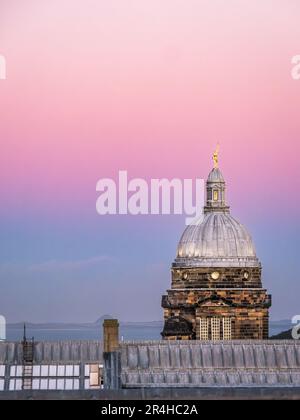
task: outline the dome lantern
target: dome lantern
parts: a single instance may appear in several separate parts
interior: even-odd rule
[[[219,168],[213,168],[208,177],[206,184],[206,205],[204,208],[204,214],[214,211],[229,212],[229,206],[226,205],[225,196],[226,185],[222,174]]]

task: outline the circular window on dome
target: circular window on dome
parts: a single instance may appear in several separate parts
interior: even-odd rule
[[[250,275],[248,271],[245,271],[243,275],[244,279],[247,280],[248,280]]]
[[[216,271],[215,271],[211,273],[211,277],[213,280],[217,280],[220,276],[220,273]]]

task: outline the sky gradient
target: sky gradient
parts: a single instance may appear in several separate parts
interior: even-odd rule
[[[218,141],[221,145],[220,166],[227,183],[227,196],[233,215],[250,230],[263,266],[263,282],[273,296],[272,319],[290,318],[300,312],[299,241],[300,173],[299,159],[300,147],[300,82],[291,78],[291,57],[300,54],[300,4],[298,0],[151,0],[0,0],[0,52],[7,60],[7,80],[0,80],[0,287],[0,312],[10,321],[92,321],[107,312],[124,320],[156,320],[162,318],[161,295],[170,285],[170,266],[175,256],[177,243],[184,228],[184,216],[98,216],[95,209],[97,179],[117,176],[119,170],[127,170],[130,177],[150,178],[206,178],[212,164],[211,155]]]

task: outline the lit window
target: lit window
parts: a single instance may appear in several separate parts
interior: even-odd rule
[[[73,379],[66,379],[65,384],[65,389],[68,390],[72,390],[73,388]]]
[[[212,318],[211,321],[211,339],[214,340],[220,340],[220,325],[221,323],[219,318]]]
[[[41,390],[45,390],[48,389],[48,379],[41,379],[40,384],[40,388]]]
[[[49,388],[47,389],[51,390],[55,390],[56,388],[56,379],[49,379]]]
[[[100,383],[100,378],[99,365],[91,365],[90,368],[90,386],[93,387],[99,387]]]
[[[71,365],[67,365],[66,368],[66,375],[64,376],[73,376],[73,366]]]
[[[57,375],[60,376],[65,376],[65,366],[63,365],[59,365],[57,371]]]
[[[30,387],[35,390],[67,390],[80,389],[80,364],[58,365],[55,364],[51,365],[44,365],[36,365],[32,366],[32,375],[28,376],[32,379]],[[9,389],[13,391],[22,389],[23,365],[14,365],[10,367],[10,374],[11,378],[9,382]],[[90,384],[89,376],[91,375],[91,384],[87,388],[94,387],[92,385],[97,379],[98,388],[100,388],[102,383],[102,369],[103,365],[85,365],[85,379],[87,379]],[[5,383],[5,366],[0,364],[0,391],[4,389]],[[95,369],[93,366],[98,367],[98,377],[92,377]]]
[[[49,366],[47,365],[42,365],[41,368],[41,376],[44,376],[45,377],[49,375]]]
[[[50,365],[49,368],[49,376],[57,376],[57,366],[55,365]]]
[[[5,375],[5,365],[0,365],[0,377],[4,377]]]
[[[223,340],[231,340],[232,338],[232,330],[231,319],[229,318],[223,318]]]
[[[207,341],[209,339],[208,328],[208,320],[205,318],[201,318],[200,321],[200,340]]]
[[[15,388],[15,390],[21,390],[22,388],[22,380],[20,379],[16,379]]]
[[[57,382],[57,389],[60,390],[64,390],[64,379],[58,379]]]
[[[79,390],[80,386],[79,381],[79,379],[74,379],[74,383],[73,388],[75,390]]]
[[[88,365],[85,365],[85,375],[86,377],[89,376],[90,372],[90,365],[86,364]]]
[[[33,379],[32,384],[32,389],[35,390],[39,390],[40,384],[40,380],[38,379]]]
[[[20,379],[11,379],[9,382],[9,389],[10,391],[21,390],[22,388],[22,380]]]
[[[35,377],[40,376],[40,368],[42,368],[38,365],[34,366],[33,367],[33,376]]]
[[[11,379],[9,382],[9,389],[10,391],[14,391],[15,389],[15,379]]]
[[[213,199],[214,201],[218,201],[219,197],[218,190],[214,190],[213,193]]]
[[[10,391],[14,391],[15,389],[15,380],[13,379],[14,380],[10,380],[9,383],[9,389]]]
[[[23,366],[21,365],[13,365],[12,367],[11,365],[10,372],[10,376],[13,377],[22,377],[23,371]]]
[[[0,379],[0,391],[3,391],[4,389],[4,379]]]
[[[91,364],[89,365],[85,365],[85,377],[86,375],[85,384],[85,389],[101,388],[101,387],[103,383],[103,365],[95,364]]]

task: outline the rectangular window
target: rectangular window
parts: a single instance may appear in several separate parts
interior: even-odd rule
[[[103,382],[103,365],[95,364],[88,364],[90,365],[85,365],[85,378],[86,376],[85,383],[85,389],[97,389],[102,388]]]
[[[67,365],[66,367],[66,371],[65,376],[73,376],[73,366],[71,365]]]
[[[64,390],[64,384],[65,380],[63,379],[58,379],[57,382],[57,389],[60,390]]]
[[[73,389],[75,390],[79,390],[80,386],[79,379],[74,379],[73,385]]]
[[[31,380],[32,378],[32,389],[37,390],[63,390],[80,389],[80,364],[55,365],[57,364],[49,365],[34,365],[32,371]],[[101,388],[103,379],[103,365],[97,364],[92,364],[88,365],[85,365],[85,379],[87,379],[89,384],[88,388]],[[22,390],[22,380],[23,366],[19,365],[10,366],[10,371],[9,390]],[[0,392],[4,387],[5,365],[0,365]]]
[[[48,388],[48,379],[41,379],[40,384],[40,389],[43,390],[47,390]]]
[[[66,379],[65,382],[65,389],[68,390],[72,390],[73,388],[73,379]]]
[[[40,380],[38,379],[33,379],[32,384],[32,389],[35,390],[39,390],[40,382]]]
[[[218,192],[218,190],[214,190],[213,193],[213,199],[214,201],[218,201],[219,197]]]
[[[218,318],[212,318],[211,321],[211,339],[214,340],[220,340],[221,338],[220,330],[221,324],[220,319]]]
[[[4,379],[0,379],[0,391],[3,391],[4,389]]]
[[[199,339],[203,341],[212,340],[216,341],[221,340],[232,340],[232,318],[227,317],[221,318],[213,317],[215,318],[200,318],[199,323]]]
[[[45,377],[49,376],[49,366],[47,365],[42,365],[41,368],[41,376]]]
[[[9,384],[9,390],[12,391],[16,391],[14,390],[18,391],[22,389],[22,380],[20,379],[10,379]]]
[[[222,323],[223,321],[223,340],[231,340],[232,338],[232,331],[231,318],[223,318]]]
[[[10,376],[15,377],[22,377],[23,371],[23,366],[21,365],[13,365],[12,367],[11,365],[10,372]]]
[[[63,365],[59,365],[57,369],[57,375],[61,377],[65,376],[65,366]]]
[[[96,365],[90,365],[90,387],[99,387],[100,385],[100,374],[99,365],[95,364]]]
[[[0,377],[4,377],[5,375],[5,365],[0,365]]]
[[[49,368],[49,376],[52,377],[57,376],[57,366],[55,365],[50,365]]]
[[[35,366],[33,366],[33,376],[36,377],[40,376],[41,372],[41,366],[37,365]]]
[[[205,341],[207,341],[209,338],[208,319],[204,318],[203,318],[201,318],[200,321],[200,340]]]
[[[51,390],[56,390],[56,381],[57,383],[56,379],[49,379],[49,384],[48,389]]]

